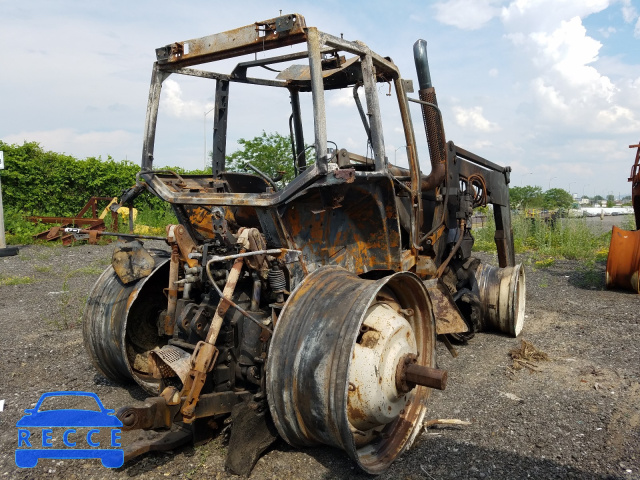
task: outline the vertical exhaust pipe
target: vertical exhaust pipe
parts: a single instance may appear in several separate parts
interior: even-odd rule
[[[431,166],[431,172],[422,181],[422,190],[432,190],[440,185],[445,178],[446,166],[446,142],[444,128],[439,111],[430,106],[422,104],[421,106],[429,150]],[[414,57],[420,90],[418,92],[420,100],[430,103],[437,106],[436,94],[432,84],[427,55],[427,41],[420,39],[414,43]]]

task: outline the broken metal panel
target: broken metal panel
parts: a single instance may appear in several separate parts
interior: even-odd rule
[[[304,259],[310,271],[323,265],[339,265],[358,274],[377,269],[388,270],[400,270],[402,262],[402,249],[399,223],[395,208],[394,189],[388,179],[373,181],[354,177],[355,181],[346,188],[339,186],[328,188],[314,188],[307,191],[304,195],[289,202],[281,215],[285,229],[291,235],[293,242],[292,248],[302,250]]]
[[[150,275],[155,266],[154,258],[145,250],[141,242],[137,240],[133,240],[128,242],[118,242],[115,247],[112,256],[112,266],[121,281],[125,284],[135,281]]]
[[[461,333],[468,332],[469,329],[450,292],[437,278],[423,282],[428,290],[431,301],[436,322],[436,332],[438,335],[455,333]]]

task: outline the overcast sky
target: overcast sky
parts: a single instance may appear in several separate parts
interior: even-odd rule
[[[4,47],[0,64],[0,139],[8,143],[39,142],[43,148],[80,157],[99,156],[139,162],[151,69],[157,47],[242,26],[286,13],[301,13],[309,25],[350,40],[361,40],[379,54],[393,58],[404,78],[416,80],[411,47],[418,37],[427,40],[432,78],[443,114],[447,139],[491,160],[512,167],[512,186],[537,185],[545,189],[559,187],[581,195],[631,194],[627,178],[636,152],[627,147],[640,141],[640,6],[636,0],[486,0],[414,1],[233,2],[203,1],[178,2],[148,1],[0,1],[0,44]],[[157,151],[159,163],[194,168],[202,167],[205,139],[211,149],[210,133],[205,137],[203,127],[211,130],[212,118],[203,114],[213,105],[213,89],[198,84],[190,94],[191,83],[171,79],[164,87]],[[236,149],[238,138],[251,138],[262,131],[287,133],[288,97],[268,95],[254,100],[230,97],[231,122],[228,153]],[[347,110],[353,114],[353,100],[335,94],[328,99],[329,139],[362,155],[362,126],[347,120]],[[380,88],[387,154],[391,161],[404,162],[404,141],[392,100],[383,84]],[[419,145],[426,145],[419,115],[413,118]],[[425,172],[430,171],[427,154],[419,156]],[[308,142],[313,131],[306,128]]]

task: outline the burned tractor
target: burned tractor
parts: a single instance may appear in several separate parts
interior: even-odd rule
[[[248,473],[264,450],[279,436],[294,446],[330,445],[343,450],[367,473],[380,473],[412,443],[422,428],[429,392],[446,386],[447,373],[436,366],[435,337],[463,340],[480,330],[497,330],[517,337],[524,323],[525,281],[523,266],[515,264],[508,191],[510,170],[447,142],[426,56],[426,41],[420,40],[413,46],[419,86],[418,98],[412,98],[413,82],[402,78],[394,62],[373,52],[366,46],[307,27],[302,16],[294,13],[203,38],[174,43],[157,49],[151,82],[139,183],[121,198],[127,204],[145,188],[172,205],[180,224],[166,227],[170,253],[145,249],[138,239],[118,244],[111,265],[99,278],[90,295],[84,319],[84,342],[94,364],[103,375],[118,381],[134,380],[152,396],[142,405],[121,408],[118,414],[126,429],[152,429],[166,432],[157,439],[127,446],[126,458],[154,449],[169,449],[231,421],[227,468],[236,473]],[[288,117],[296,177],[283,187],[256,167],[249,174],[225,169],[227,126],[234,84],[245,84],[284,92],[291,107]],[[215,81],[212,169],[208,175],[183,175],[154,168],[154,145],[162,85],[170,75],[192,76]],[[328,137],[325,94],[346,90],[360,124],[351,127],[364,138],[366,152],[351,152]],[[386,157],[379,94],[394,90],[408,158],[408,167],[393,166]],[[471,218],[475,207],[493,205],[499,267],[487,265],[472,256]],[[409,102],[421,107],[432,171],[422,175]],[[229,74],[193,68],[244,56]],[[302,98],[311,104],[313,134],[305,141]],[[301,50],[258,59],[245,56],[300,44]],[[275,78],[252,76],[250,72],[274,72]]]

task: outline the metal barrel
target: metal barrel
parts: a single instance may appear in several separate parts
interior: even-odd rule
[[[524,325],[524,317],[526,297],[526,288],[524,267],[521,263],[511,267],[500,268],[485,264],[480,264],[475,274],[478,287],[484,325],[489,329],[509,334],[515,338],[519,335]]]
[[[619,288],[640,293],[640,230],[633,231],[629,231],[613,226],[611,239],[606,268],[606,288]]]
[[[163,294],[169,269],[169,259],[162,257],[154,257],[156,267],[150,275],[137,281],[123,284],[111,265],[102,273],[90,292],[83,317],[83,338],[85,348],[95,368],[106,377],[118,382],[125,382],[133,380],[150,393],[158,394],[159,382],[151,376],[148,367],[148,352],[166,343],[157,333],[157,324],[158,314],[167,306],[167,300]]]
[[[267,391],[269,407],[280,435],[293,446],[329,445],[341,448],[367,473],[380,473],[411,444],[421,428],[430,389],[419,385],[404,393],[396,390],[396,373],[399,361],[407,355],[415,355],[418,366],[435,367],[435,323],[426,289],[418,277],[405,271],[376,281],[362,279],[342,268],[325,266],[310,274],[296,289],[288,300],[278,320],[271,342],[267,365]]]

